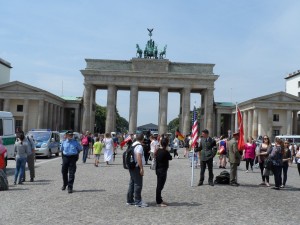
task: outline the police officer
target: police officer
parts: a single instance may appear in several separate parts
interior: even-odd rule
[[[73,138],[73,132],[71,131],[67,131],[66,134],[66,138],[62,143],[61,147],[62,157],[62,171],[63,183],[62,190],[65,190],[68,185],[68,193],[72,193],[73,191],[73,185],[75,177],[76,167],[76,163],[79,157],[79,153],[82,149],[82,146],[74,139]],[[68,178],[68,174],[69,172],[69,176]]]

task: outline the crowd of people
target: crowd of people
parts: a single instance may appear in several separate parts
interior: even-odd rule
[[[238,149],[239,132],[233,133],[231,139],[223,135],[219,138],[213,138],[209,136],[209,131],[204,128],[194,148],[191,150],[191,143],[192,139],[190,135],[186,135],[184,140],[180,140],[176,134],[172,141],[168,135],[153,135],[149,132],[146,133],[117,135],[109,133],[103,134],[92,134],[88,131],[83,134],[79,140],[74,140],[72,131],[67,131],[61,145],[62,165],[61,171],[63,183],[62,190],[68,189],[68,193],[73,193],[73,188],[76,170],[76,164],[82,151],[82,162],[86,163],[87,159],[94,155],[94,166],[98,168],[102,160],[104,164],[109,165],[114,161],[118,146],[123,150],[127,151],[132,147],[134,154],[135,165],[134,169],[129,169],[129,185],[127,195],[127,205],[134,205],[138,207],[146,207],[149,205],[143,201],[141,194],[143,185],[144,165],[155,162],[155,172],[157,177],[156,196],[156,202],[158,206],[163,207],[169,206],[167,202],[162,199],[162,191],[166,182],[169,165],[169,161],[175,158],[179,158],[178,149],[183,146],[184,150],[183,157],[188,157],[191,152],[197,156],[197,163],[200,167],[200,178],[197,186],[202,186],[205,180],[205,175],[206,167],[208,170],[208,184],[214,187],[214,180],[213,165],[215,156],[219,156],[219,168],[225,168],[229,162],[230,175],[229,184],[232,186],[239,186],[237,178],[237,169],[241,161],[245,160],[245,173],[253,172],[254,167],[259,168],[261,173],[261,186],[270,187],[270,176],[274,176],[274,185],[273,189],[278,190],[285,188],[288,176],[288,168],[292,162],[296,162],[300,176],[300,152],[299,147],[286,141],[276,138],[273,146],[268,135],[264,135],[261,143],[256,143],[252,137],[248,137],[243,149]],[[30,176],[30,182],[34,182],[35,174],[34,163],[35,159],[34,152],[35,150],[33,138],[20,133],[15,144],[15,152],[16,166],[14,180],[14,185],[21,184],[26,181],[25,170],[26,163],[27,163]],[[1,174],[5,173],[5,163],[3,163],[6,150],[0,138],[0,168]],[[103,160],[99,159],[103,154]],[[127,150],[123,149],[126,144]]]

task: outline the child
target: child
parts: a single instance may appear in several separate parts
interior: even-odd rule
[[[102,151],[104,144],[101,142],[99,136],[98,138],[97,136],[96,141],[93,146],[93,150],[95,157],[95,167],[98,167],[99,163],[100,155]]]

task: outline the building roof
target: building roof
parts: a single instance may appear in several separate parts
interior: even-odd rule
[[[8,62],[1,58],[0,59],[0,64],[1,64],[9,68],[12,68],[11,64]]]
[[[231,107],[235,106],[235,104],[231,102],[215,102],[216,107],[217,106],[226,107]]]
[[[294,72],[289,74],[286,78],[283,79],[287,79],[286,80],[296,76],[300,75],[300,70],[298,70]]]
[[[82,97],[68,96],[60,96],[62,99],[70,101],[81,101],[82,99]]]

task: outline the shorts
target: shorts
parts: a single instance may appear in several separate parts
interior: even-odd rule
[[[95,154],[95,159],[99,160],[100,158],[100,154]]]

